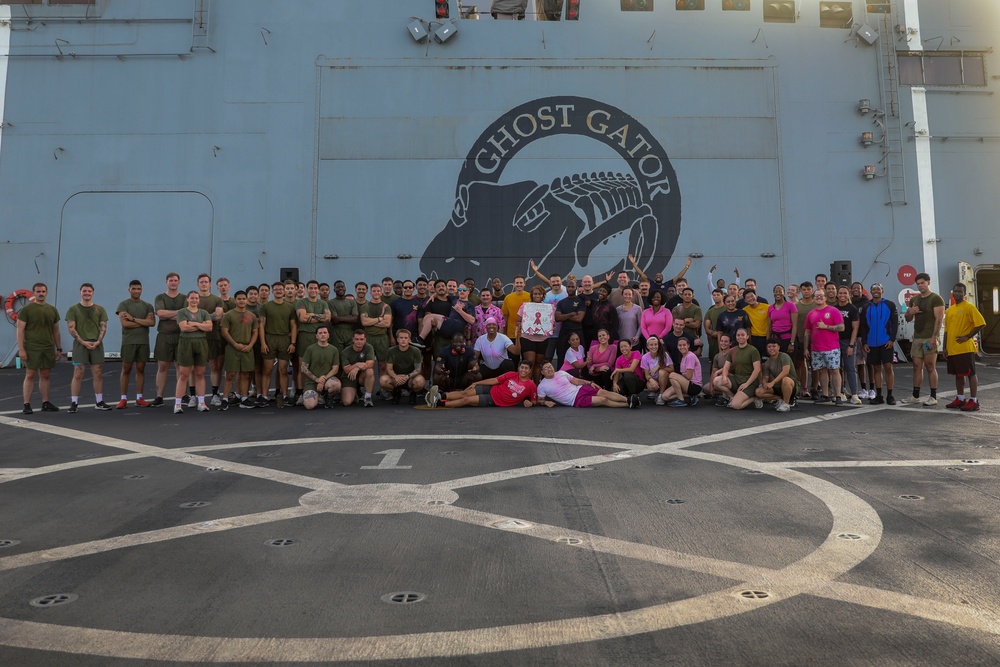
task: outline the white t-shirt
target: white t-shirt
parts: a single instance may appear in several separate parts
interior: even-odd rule
[[[586,361],[586,352],[581,344],[578,351],[575,350],[571,347],[567,349],[564,362],[560,370],[569,370],[573,368],[573,364],[580,361]]]
[[[484,334],[477,339],[473,349],[481,354],[484,364],[492,370],[496,370],[504,360],[508,360],[507,348],[514,344],[509,337],[503,334],[498,332],[495,338],[491,343],[488,338],[488,334]]]
[[[539,398],[547,397],[559,404],[571,407],[574,405],[576,398],[581,386],[571,383],[572,376],[563,371],[557,371],[552,379],[543,378],[538,385],[537,393]]]

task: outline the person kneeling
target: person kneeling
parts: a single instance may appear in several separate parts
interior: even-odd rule
[[[438,405],[451,408],[464,407],[511,407],[522,403],[526,407],[532,407],[537,401],[537,387],[531,379],[532,363],[523,359],[519,364],[517,372],[509,372],[498,377],[475,382],[465,390],[449,392],[442,397],[437,385],[432,385],[425,396],[428,407],[434,408]]]
[[[759,352],[749,344],[749,332],[744,328],[739,328],[736,333],[737,346],[733,348],[723,367],[722,373],[714,380],[714,386],[721,397],[716,404],[723,405],[739,410],[751,404],[758,408],[763,408],[763,400],[754,398],[761,371],[761,361]]]
[[[337,376],[340,370],[340,357],[338,349],[329,343],[329,330],[325,325],[319,327],[316,332],[316,342],[307,348],[300,361],[300,369],[306,380],[304,385],[303,406],[308,410],[316,409],[322,397],[324,407],[328,408],[332,407],[334,397],[341,392],[342,385]]]
[[[681,338],[676,342],[681,357],[680,372],[670,372],[668,378],[669,386],[662,392],[661,397],[669,407],[694,407],[698,402],[698,397],[702,390],[703,374],[699,357],[692,351],[689,343],[686,338]]]
[[[409,392],[409,405],[416,405],[417,394],[425,389],[426,380],[420,373],[422,358],[421,351],[410,344],[411,336],[409,330],[401,329],[396,333],[397,345],[389,349],[385,363],[385,373],[380,376],[380,387],[391,394],[391,401],[393,405],[399,404],[403,388]]]
[[[797,377],[793,372],[794,363],[789,355],[780,351],[781,339],[772,336],[767,342],[768,360],[763,363],[762,370],[763,381],[754,393],[758,400],[777,400],[776,411],[788,413],[800,389]]]

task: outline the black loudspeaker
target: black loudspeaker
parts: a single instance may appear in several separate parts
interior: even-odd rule
[[[830,281],[839,287],[842,286],[850,287],[852,280],[852,264],[850,260],[838,260],[831,263],[830,268]]]
[[[297,283],[300,282],[299,277],[299,270],[296,266],[291,268],[280,268],[280,279],[283,283],[289,280],[292,280]]]

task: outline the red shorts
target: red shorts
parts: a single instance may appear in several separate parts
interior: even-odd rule
[[[582,385],[574,402],[574,407],[591,407],[593,397],[597,395],[600,389],[587,385]]]

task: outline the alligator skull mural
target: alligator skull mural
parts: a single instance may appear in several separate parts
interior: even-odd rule
[[[664,270],[673,253],[680,230],[680,196],[675,174],[663,149],[643,125],[617,108],[590,99],[574,97],[555,97],[536,100],[515,108],[493,123],[480,137],[465,160],[458,182],[454,207],[446,227],[431,241],[421,260],[421,270],[428,275],[476,278],[481,285],[494,276],[508,282],[515,274],[526,273],[528,259],[533,258],[543,273],[604,275],[608,271],[626,268],[629,254],[648,275]],[[555,135],[576,135],[605,143],[621,156],[623,171],[604,171],[566,175],[554,174],[550,182],[523,181],[503,184],[500,176],[520,151],[533,142]]]

